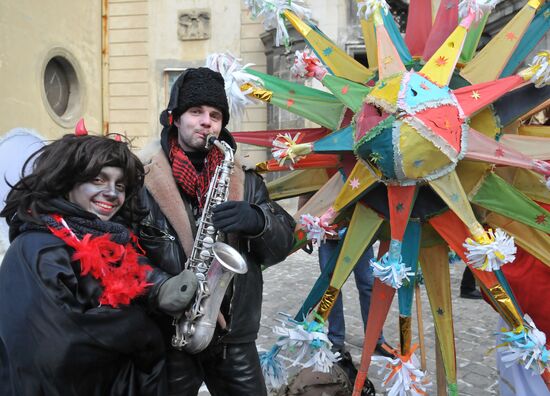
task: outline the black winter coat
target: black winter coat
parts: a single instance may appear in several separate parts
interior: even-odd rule
[[[232,177],[230,191],[240,188],[242,194],[241,198],[258,207],[265,217],[265,229],[257,236],[251,238],[230,234],[227,242],[239,251],[248,265],[248,273],[234,276],[233,285],[229,287],[230,301],[225,300],[222,309],[228,323],[228,331],[223,333],[223,343],[240,343],[251,342],[256,339],[260,324],[263,282],[261,270],[261,265],[270,266],[285,259],[292,247],[295,223],[291,216],[270,199],[262,178],[253,171],[244,171],[238,168]],[[171,193],[179,196],[167,196],[165,191],[145,194],[145,201],[150,213],[141,224],[138,234],[140,242],[152,264],[160,269],[151,279],[155,284],[150,295],[154,300],[162,283],[171,276],[176,275],[184,269],[187,257],[182,246],[182,240],[193,245],[196,228],[189,200],[174,187]],[[145,161],[146,170],[155,172],[146,176],[146,186],[152,181],[163,188],[169,183],[174,183],[169,163],[163,151],[158,151],[149,164]],[[183,216],[188,222],[190,231],[183,235],[182,227],[171,223],[163,211],[174,210],[174,198],[181,198],[183,202],[178,209],[180,220]],[[171,316],[159,314],[158,321],[165,334],[167,344],[174,333]],[[223,132],[220,136],[234,144],[229,134]],[[179,218],[172,213],[172,218]]]
[[[161,334],[156,324],[146,315],[145,310],[134,304],[117,308],[98,306],[97,296],[102,293],[98,281],[90,276],[81,276],[79,263],[70,260],[74,251],[60,239],[46,231],[27,231],[17,237],[7,251],[0,269],[0,395],[5,396],[35,395],[92,396],[136,396],[141,395],[160,396],[166,392],[165,353]]]

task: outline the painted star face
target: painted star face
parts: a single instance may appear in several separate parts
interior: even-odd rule
[[[391,76],[377,82],[365,99],[361,110],[356,117],[355,153],[380,170],[385,179],[404,185],[416,184],[420,180],[430,180],[441,176],[453,170],[457,162],[464,154],[463,142],[466,137],[468,127],[461,109],[448,86],[440,87],[413,70]]]
[[[99,174],[91,181],[76,185],[69,193],[69,201],[79,206],[83,209],[98,216],[101,220],[106,221],[110,220],[118,211],[123,205],[125,201],[125,194],[126,186],[124,182],[124,174],[121,168],[108,166],[102,168]]]

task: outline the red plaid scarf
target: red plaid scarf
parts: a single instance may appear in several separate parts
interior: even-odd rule
[[[218,164],[220,164],[223,158],[223,154],[216,148],[211,149],[206,156],[206,161],[205,165],[200,173],[198,173],[188,157],[179,145],[177,140],[177,136],[170,138],[170,160],[172,164],[172,173],[174,178],[185,194],[193,198],[202,210],[210,183]]]

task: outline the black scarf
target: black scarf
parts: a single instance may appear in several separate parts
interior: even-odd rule
[[[57,214],[62,216],[69,227],[80,240],[84,235],[89,234],[93,236],[100,236],[107,233],[111,235],[110,239],[114,242],[125,246],[130,241],[131,237],[129,229],[124,225],[116,221],[104,221],[100,219],[95,215],[82,209],[76,205],[64,199],[58,198],[50,200],[50,205],[53,209],[51,214],[41,215],[40,218],[45,224],[27,223],[22,224],[18,227],[20,232],[31,230],[48,230],[48,225],[58,229],[59,226],[57,221],[53,219],[51,215]]]

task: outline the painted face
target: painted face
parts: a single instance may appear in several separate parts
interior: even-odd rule
[[[203,105],[190,108],[181,115],[179,119],[174,122],[178,130],[178,142],[184,151],[192,152],[205,150],[206,139],[208,135],[212,135],[219,136],[222,127],[223,115],[218,109],[210,106]]]
[[[91,181],[76,185],[69,193],[69,201],[79,206],[83,209],[98,216],[101,220],[106,221],[110,220],[118,211],[123,205],[125,201],[125,194],[126,186],[123,180],[124,174],[122,168],[108,166],[102,168],[99,174],[94,178]]]

